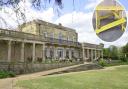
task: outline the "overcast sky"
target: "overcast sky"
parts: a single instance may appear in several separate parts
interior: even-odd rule
[[[73,28],[78,32],[78,40],[81,42],[86,42],[98,44],[101,43],[105,44],[105,47],[109,47],[107,46],[112,45],[120,46],[125,45],[128,41],[128,30],[126,30],[122,37],[116,41],[114,42],[105,42],[98,38],[96,35],[92,26],[92,16],[95,8],[101,0],[74,0],[74,6],[73,4],[73,0],[63,0],[63,4],[64,8],[61,10],[60,11],[61,13],[59,17],[56,12],[56,8],[52,1],[51,4],[47,4],[44,10],[38,11],[32,8],[31,7],[30,3],[28,1],[30,0],[27,0],[26,3],[27,4],[20,3],[21,9],[22,10],[24,10],[24,7],[26,7],[25,11],[27,19],[27,21],[29,21],[35,19],[39,19],[43,20],[57,24],[60,23],[64,26],[68,27]],[[15,16],[16,17],[13,13],[10,8],[4,7],[5,9],[1,11],[1,12],[0,16],[4,18],[8,21],[8,26],[11,26],[15,28],[17,24],[16,20]],[[128,0],[118,0],[125,8],[127,12],[128,9]],[[1,26],[5,27],[4,25]],[[0,21],[1,23],[1,19]],[[128,14],[127,15],[128,17]]]

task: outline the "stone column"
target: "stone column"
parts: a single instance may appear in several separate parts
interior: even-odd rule
[[[103,50],[101,50],[101,53],[103,59]]]
[[[22,42],[21,45],[21,62],[24,62],[24,49],[25,45],[24,47],[24,42]]]
[[[99,49],[99,57],[101,57],[101,51]]]
[[[9,39],[8,44],[8,62],[11,62],[11,41]]]
[[[72,59],[72,56],[71,49],[69,49],[69,59]]]
[[[45,60],[45,53],[46,55],[45,51],[46,53],[45,48],[45,42],[43,45],[43,56],[42,54],[43,58],[42,56],[43,60],[44,62]]]
[[[97,58],[97,51],[96,50],[98,49],[95,49],[95,61]]]
[[[99,58],[101,56],[100,51],[99,49]]]
[[[93,49],[91,49],[91,60],[93,63]]]
[[[36,61],[35,60],[35,43],[33,43],[32,50],[32,62]]]
[[[87,60],[87,52],[86,54],[87,50],[86,47],[84,51],[85,61]]]
[[[66,50],[67,49],[63,48],[63,59],[65,59],[66,55]]]
[[[63,60],[65,55],[64,54],[64,49],[63,47],[62,54],[63,52],[63,58],[62,56]]]
[[[82,50],[83,50],[83,61],[85,61],[85,51],[84,46]]]
[[[56,59],[56,47],[54,47],[54,59]]]
[[[87,56],[89,60],[89,49],[87,49]]]
[[[99,50],[97,50],[97,56],[99,59]]]

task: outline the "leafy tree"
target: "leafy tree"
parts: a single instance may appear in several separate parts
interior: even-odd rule
[[[118,48],[115,46],[110,46],[111,56],[112,57],[117,57],[118,55]]]
[[[110,48],[105,48],[103,49],[104,55],[105,59],[106,58],[118,59],[119,51],[117,47],[112,45],[113,46],[108,47]]]
[[[128,42],[123,48],[122,46],[122,51],[125,57],[128,57]]]
[[[54,1],[54,4],[57,6],[56,11],[59,15],[59,12],[60,14],[59,9],[62,9],[63,8],[62,4],[62,0],[0,0],[0,12],[3,8],[4,10],[4,7],[8,7],[11,8],[16,15],[17,21],[15,22],[19,24],[17,25],[20,25],[20,21],[24,22],[25,24],[26,20],[25,11],[24,9],[23,11],[19,5],[21,2],[24,3],[27,1],[29,1],[31,4],[32,8],[34,8],[38,10],[40,10],[44,7],[43,6],[42,2],[44,2],[45,5],[48,1],[50,5],[51,1]],[[5,18],[0,17],[0,21],[1,19],[3,24],[4,23],[6,26],[7,24],[6,20],[3,19]]]
[[[103,51],[105,59],[106,58],[110,57],[110,52],[109,48],[104,48]]]

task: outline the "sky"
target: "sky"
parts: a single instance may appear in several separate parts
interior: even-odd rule
[[[58,13],[56,11],[57,6],[54,4],[53,0],[50,1],[53,1],[49,4],[48,2],[45,6],[44,4],[45,8],[40,11],[36,11],[38,10],[31,8],[30,2],[29,1],[31,0],[26,0],[26,3],[24,4],[21,2],[19,6],[23,12],[25,6],[25,10],[27,21],[30,21],[34,19],[39,19],[50,22],[57,24],[60,23],[64,26],[75,29],[78,34],[78,41],[80,42],[84,42],[96,44],[102,43],[106,46],[104,47],[109,47],[110,45],[121,46],[126,45],[124,44],[128,43],[128,32],[127,28],[126,30],[122,37],[117,40],[118,41],[111,42],[107,42],[103,41],[98,37],[94,31],[92,24],[92,19],[93,13],[95,9],[95,7],[103,0],[74,0],[74,2],[73,4],[73,0],[62,0],[63,2],[63,9],[59,9],[60,13],[58,17]],[[0,16],[4,18],[6,19],[4,20],[8,20],[8,26],[15,28],[17,24],[16,20],[16,16],[10,8],[6,7],[4,7],[5,9],[1,11],[1,12]],[[127,15],[128,17],[128,0],[116,0],[118,1],[125,7]],[[5,27],[4,24],[3,27]]]

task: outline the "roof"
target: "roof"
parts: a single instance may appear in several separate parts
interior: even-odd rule
[[[66,31],[69,31],[76,32],[75,29],[70,28],[62,26],[59,22],[59,25],[48,22],[41,20],[37,19],[26,23],[24,23],[18,27],[22,27],[26,25],[26,24],[35,23],[43,25],[48,26],[59,29]]]
[[[96,44],[86,43],[83,43],[83,44],[84,47],[91,48],[101,49],[105,46],[102,44],[98,44],[100,45]]]

